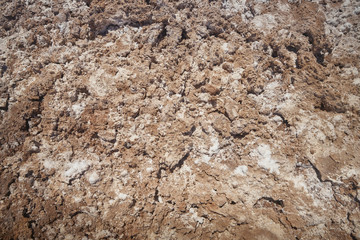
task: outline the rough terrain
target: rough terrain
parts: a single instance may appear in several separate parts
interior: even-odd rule
[[[174,0],[117,1],[95,0],[1,0],[0,8],[0,239],[310,239],[360,239],[360,1],[352,0],[288,0]]]

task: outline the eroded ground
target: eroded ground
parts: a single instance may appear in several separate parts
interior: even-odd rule
[[[191,239],[360,239],[360,122],[360,24],[360,1],[232,0],[191,1],[151,0],[140,1],[62,0],[51,1],[15,0],[0,2],[0,142],[1,146],[0,191],[0,239]]]

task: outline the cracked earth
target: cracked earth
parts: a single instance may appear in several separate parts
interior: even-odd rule
[[[0,1],[0,239],[314,239],[360,239],[360,1],[350,0],[273,0],[179,0],[112,1],[102,0]]]

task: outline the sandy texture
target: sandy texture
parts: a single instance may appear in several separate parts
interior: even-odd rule
[[[179,0],[112,1],[96,0],[14,0],[0,2],[0,206],[0,239],[263,239],[360,239],[360,21],[360,2],[353,0],[286,1],[282,0]]]

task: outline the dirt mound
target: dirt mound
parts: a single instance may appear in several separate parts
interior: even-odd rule
[[[360,60],[360,1],[211,0],[207,1],[173,0],[117,1],[85,0],[28,1],[18,0],[0,2],[0,160],[0,239],[245,239],[360,239]]]

